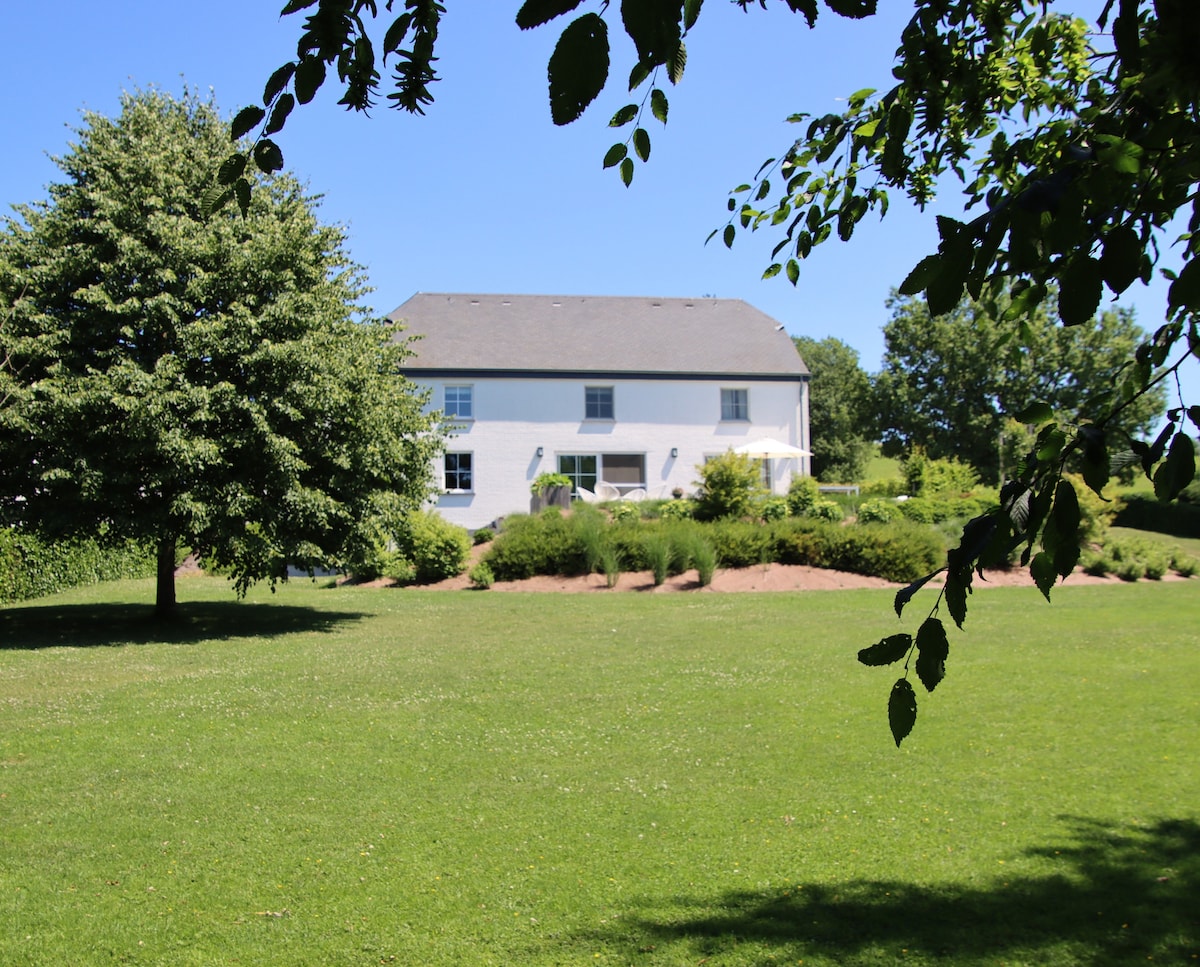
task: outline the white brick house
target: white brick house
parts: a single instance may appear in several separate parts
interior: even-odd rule
[[[443,491],[436,508],[450,521],[475,529],[509,513],[529,511],[532,479],[544,471],[566,472],[575,486],[591,490],[604,481],[624,492],[643,489],[651,496],[669,496],[673,487],[692,492],[704,459],[766,436],[808,450],[808,371],[781,323],[739,300],[418,293],[390,315],[418,338],[404,375],[431,390],[431,405],[456,429],[438,469]],[[808,457],[769,460],[765,470],[776,493],[785,491],[791,475],[809,473]]]

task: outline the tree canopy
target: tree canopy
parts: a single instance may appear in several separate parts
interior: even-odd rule
[[[810,397],[811,469],[813,476],[825,482],[834,483],[861,480],[874,446],[871,383],[867,374],[859,365],[858,352],[834,336],[819,340],[797,335],[793,341],[810,371]]]
[[[848,241],[867,214],[885,215],[894,194],[924,206],[956,181],[965,193],[965,212],[938,215],[939,248],[919,261],[899,286],[902,296],[925,295],[932,316],[950,313],[966,295],[975,301],[1010,295],[1004,319],[1024,339],[1022,320],[1057,292],[1056,310],[1063,326],[1084,325],[1095,316],[1105,292],[1117,296],[1161,270],[1170,281],[1162,324],[1136,348],[1102,409],[1065,422],[1046,399],[1031,400],[1015,416],[1037,434],[1019,475],[1006,483],[999,511],[973,522],[941,572],[943,589],[918,635],[868,654],[872,663],[917,657],[918,676],[929,691],[943,678],[947,646],[939,609],[963,624],[974,565],[1001,544],[1025,544],[1023,556],[1044,594],[1072,570],[1079,554],[1077,494],[1061,474],[1068,463],[1080,464],[1087,486],[1098,492],[1113,472],[1113,457],[1131,448],[1162,499],[1174,498],[1195,476],[1195,447],[1188,429],[1200,428],[1200,406],[1179,397],[1168,413],[1168,427],[1153,442],[1124,440],[1118,422],[1133,401],[1167,382],[1200,351],[1200,260],[1193,258],[1200,246],[1200,21],[1190,0],[923,0],[898,38],[893,88],[855,91],[842,114],[794,114],[798,134],[728,198],[729,221],[712,233],[730,247],[744,231],[766,231],[779,237],[764,275],[799,282],[801,263],[828,239]],[[348,107],[364,111],[381,89],[375,51],[395,65],[393,105],[421,113],[429,103],[442,3],[413,0],[372,40],[376,0],[289,0],[282,13],[306,11],[295,57],[270,75],[260,106],[245,108],[234,121],[234,138],[258,130],[253,149],[231,156],[205,200],[212,205],[233,198],[246,207],[249,161],[270,172],[283,164],[272,136],[282,129],[295,105],[309,101],[334,68]],[[651,151],[646,116],[666,122],[669,106],[660,77],[677,84],[686,63],[685,38],[701,14],[702,0],[623,0],[618,15],[637,55],[627,80],[633,98],[608,124],[631,132],[603,156],[627,185]],[[609,21],[619,7],[607,3],[568,22],[547,65],[551,119],[560,125],[577,119],[610,79]],[[825,11],[853,19],[874,16],[877,0],[783,0],[787,8],[817,29]],[[540,27],[576,10],[583,0],[524,0],[516,14],[520,29]],[[910,733],[917,703],[906,671],[893,691],[888,714],[897,743]],[[916,587],[896,599],[900,612]],[[733,0],[748,12],[754,0]]]
[[[0,229],[0,294],[9,310],[0,334],[0,398],[8,400],[0,410],[0,515],[5,523],[62,535],[78,533],[153,541],[159,552],[158,609],[173,608],[175,551],[184,545],[233,577],[240,592],[256,580],[285,578],[288,565],[308,568],[338,561],[372,536],[369,522],[382,502],[417,508],[430,491],[432,458],[441,444],[418,393],[397,372],[407,352],[390,324],[361,320],[362,272],[348,259],[342,229],[318,223],[314,200],[287,174],[259,179],[244,217],[231,210],[202,220],[197,200],[228,151],[228,130],[214,106],[190,93],[178,101],[151,91],[125,95],[118,119],[87,113],[70,153],[56,161],[66,178],[50,187],[49,200],[19,207]]]
[[[925,298],[895,296],[888,302],[893,316],[884,328],[885,352],[882,369],[875,379],[874,394],[881,437],[886,454],[899,455],[918,445],[932,458],[955,458],[974,467],[987,480],[995,484],[1003,480],[1001,442],[1008,420],[1033,400],[1044,400],[1062,422],[1077,424],[1089,414],[1101,411],[1134,351],[1147,338],[1129,309],[1110,309],[1088,324],[1065,328],[1055,321],[1053,292],[1045,303],[1023,316],[1024,337],[1018,342],[1003,320],[1007,299],[986,303],[965,299],[948,313],[932,318]],[[1109,426],[1123,448],[1151,431],[1164,412],[1166,395],[1160,385],[1133,400]],[[1012,459],[1006,469],[1017,470]]]

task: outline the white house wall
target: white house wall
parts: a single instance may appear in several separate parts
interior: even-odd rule
[[[432,388],[431,409],[442,409],[445,385],[472,385],[474,419],[460,423],[447,452],[472,454],[473,487],[470,493],[444,493],[437,502],[437,510],[450,521],[474,530],[507,515],[530,510],[531,482],[540,472],[557,472],[559,454],[645,454],[646,488],[667,494],[677,486],[690,493],[696,489],[697,467],[705,458],[758,438],[768,437],[809,449],[807,383],[799,380],[755,380],[503,378],[423,380],[413,372],[413,382]],[[584,387],[613,387],[614,420],[584,420]],[[722,422],[720,389],[748,389],[749,420]],[[774,460],[775,492],[784,493],[792,474],[808,474],[808,459]],[[435,479],[443,479],[440,460]]]

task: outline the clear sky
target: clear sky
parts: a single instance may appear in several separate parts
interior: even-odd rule
[[[864,369],[879,369],[886,297],[918,260],[936,248],[934,220],[897,203],[885,221],[862,225],[850,243],[829,242],[803,264],[799,284],[760,278],[778,236],[740,237],[731,252],[708,234],[725,223],[727,192],[789,146],[797,130],[783,121],[789,114],[838,112],[846,95],[865,87],[887,88],[900,30],[913,5],[889,0],[878,17],[851,23],[826,12],[814,31],[778,2],[744,12],[726,0],[709,0],[688,42],[688,68],[680,86],[666,89],[672,105],[666,128],[649,120],[653,152],[628,189],[600,161],[617,134],[606,120],[629,99],[620,81],[633,63],[632,45],[620,30],[618,4],[610,6],[616,83],[574,125],[556,129],[550,121],[546,89],[546,62],[566,18],[528,33],[514,27],[518,0],[449,0],[439,43],[441,81],[425,118],[377,107],[370,118],[337,108],[332,90],[295,112],[279,138],[289,168],[322,197],[322,219],[346,225],[352,257],[367,268],[377,312],[388,313],[415,292],[488,292],[741,298],[780,320],[793,335],[836,336],[859,351]],[[213,95],[226,116],[260,99],[266,77],[293,54],[301,15],[279,18],[280,0],[62,0],[50,6],[10,2],[3,17],[10,42],[0,65],[5,147],[0,175],[0,201],[7,205],[39,198],[59,174],[48,156],[64,153],[83,109],[115,115],[121,91],[153,86],[178,94],[185,84]],[[1144,328],[1154,329],[1166,299],[1159,284],[1128,299]],[[961,210],[956,193],[938,203],[948,214]]]

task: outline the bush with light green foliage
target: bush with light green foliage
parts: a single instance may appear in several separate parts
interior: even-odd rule
[[[695,512],[695,502],[688,499],[673,499],[662,504],[659,509],[659,516],[665,520],[681,520],[694,518]]]
[[[701,520],[714,520],[728,517],[737,518],[746,516],[752,512],[754,500],[763,490],[761,482],[761,468],[758,461],[748,456],[730,450],[713,458],[697,468],[701,478],[698,482],[699,490],[696,500],[695,517]]]
[[[917,446],[901,462],[908,493],[912,495],[931,496],[968,493],[979,485],[979,477],[974,468],[955,459],[934,459],[927,456],[923,448]]]
[[[787,498],[788,505],[791,516],[796,517],[806,516],[820,496],[819,485],[815,478],[808,476],[793,476],[790,483]]]
[[[888,523],[903,517],[900,508],[895,502],[877,498],[864,500],[859,506],[857,513],[857,519],[859,523]]]
[[[398,553],[412,565],[415,580],[424,583],[440,581],[461,574],[466,568],[471,546],[471,540],[465,528],[450,523],[434,511],[423,511],[408,515],[403,532],[397,536]]]

